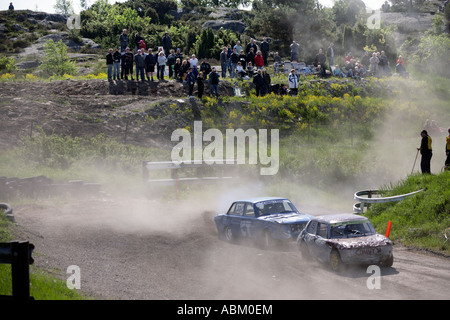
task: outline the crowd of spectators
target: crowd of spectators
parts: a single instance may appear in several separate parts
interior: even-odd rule
[[[230,44],[224,47],[219,57],[221,72],[217,71],[205,57],[200,62],[194,53],[185,57],[179,48],[174,49],[169,34],[165,33],[161,40],[161,44],[154,53],[152,48],[147,48],[145,41],[138,32],[134,36],[134,45],[131,45],[126,28],[119,37],[120,45],[115,49],[110,49],[106,57],[108,80],[134,79],[133,66],[135,67],[135,74],[136,80],[146,81],[155,81],[154,73],[158,81],[166,81],[165,76],[185,84],[188,89],[189,96],[193,95],[194,87],[196,83],[198,96],[202,97],[204,93],[204,81],[208,81],[211,95],[219,96],[219,78],[246,79],[252,81],[256,89],[256,95],[261,96],[274,91],[278,94],[297,94],[300,76],[295,69],[288,70],[287,85],[271,86],[271,77],[267,71],[270,45],[266,37],[258,44],[254,38],[244,47],[239,40],[234,45]],[[335,64],[335,55],[334,44],[330,43],[326,50],[319,49],[313,62],[316,74],[321,77],[345,77],[358,79],[370,76],[383,77],[392,75],[390,65],[384,51],[370,53],[366,51],[361,59],[355,58],[350,51],[345,57],[343,65]],[[294,63],[298,62],[300,55],[300,45],[294,40],[290,46],[290,62]],[[408,77],[403,57],[399,55],[395,68],[397,75]],[[275,69],[284,63],[279,53],[275,51],[273,58]]]

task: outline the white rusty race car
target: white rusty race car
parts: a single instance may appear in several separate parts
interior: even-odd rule
[[[297,244],[303,258],[313,257],[322,262],[330,264],[331,268],[335,271],[341,270],[343,265],[348,264],[377,265],[388,267],[393,265],[392,242],[384,236],[377,233],[368,218],[353,214],[333,214],[329,215],[317,216],[310,220],[305,228],[299,235],[297,239]]]

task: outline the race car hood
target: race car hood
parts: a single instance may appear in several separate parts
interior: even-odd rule
[[[308,222],[311,218],[311,216],[305,214],[293,213],[280,213],[278,214],[274,214],[259,216],[258,219],[261,220],[275,222],[283,224],[291,224]]]
[[[375,235],[348,238],[336,239],[327,239],[327,243],[337,245],[341,249],[348,249],[372,247],[377,247],[381,246],[392,245],[392,241],[382,235],[378,234],[373,234]]]

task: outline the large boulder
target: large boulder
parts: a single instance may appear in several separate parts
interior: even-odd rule
[[[205,29],[210,28],[214,30],[218,30],[221,28],[231,30],[237,33],[242,33],[246,31],[247,25],[241,21],[237,20],[223,20],[219,19],[221,20],[210,20],[206,21],[202,24],[202,28]]]

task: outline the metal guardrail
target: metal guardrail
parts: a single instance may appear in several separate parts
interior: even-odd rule
[[[148,186],[174,186],[176,194],[178,194],[178,189],[180,184],[205,183],[210,183],[228,180],[238,179],[239,177],[237,173],[237,159],[226,159],[219,163],[209,163],[205,160],[199,161],[183,162],[179,163],[171,161],[156,162],[146,161],[142,161],[143,177],[144,183]],[[149,176],[152,171],[162,171],[164,170],[169,171],[171,177],[156,179]],[[207,172],[204,171],[209,168],[220,169],[219,175],[207,176]],[[184,176],[180,173],[185,173]],[[194,169],[189,171],[189,169]]]
[[[0,243],[0,263],[11,264],[12,286],[12,296],[0,295],[0,300],[28,300],[33,299],[30,295],[29,265],[34,263],[32,256],[32,252],[35,248],[34,245],[27,242],[13,241],[9,243]]]
[[[374,194],[376,196],[380,195],[380,190],[369,190],[359,191],[354,194],[354,199],[360,202],[353,204],[353,213],[363,213],[364,207],[368,207],[370,204],[377,203],[383,203],[400,201],[405,199],[406,197],[414,195],[418,193],[426,190],[425,188],[420,190],[409,193],[395,196],[387,197],[377,197],[373,198]]]

